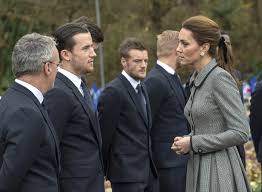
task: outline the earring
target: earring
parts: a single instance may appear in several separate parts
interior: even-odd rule
[[[204,54],[206,53],[202,52],[201,51],[200,56],[204,56]]]

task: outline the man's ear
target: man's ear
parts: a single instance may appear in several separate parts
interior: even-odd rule
[[[70,61],[71,59],[71,52],[67,50],[63,49],[65,50],[63,50],[60,52],[61,58],[62,59],[66,61]]]
[[[121,57],[121,63],[123,67],[125,67],[127,63],[125,58],[123,57]]]
[[[48,76],[49,75],[51,71],[50,67],[50,63],[48,62],[44,64],[43,68],[44,74]]]

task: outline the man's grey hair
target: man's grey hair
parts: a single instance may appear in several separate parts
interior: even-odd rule
[[[23,37],[18,40],[14,47],[12,55],[12,69],[15,76],[16,77],[27,74],[32,74],[36,73],[41,72],[43,65],[47,62],[53,62],[54,60],[54,52],[56,48],[56,44],[55,40],[51,37],[43,35],[41,35],[37,33],[31,33],[33,34],[28,34],[23,36]]]

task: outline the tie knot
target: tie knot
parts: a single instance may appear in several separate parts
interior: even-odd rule
[[[81,86],[82,88],[87,86],[85,84],[82,80],[81,82]]]
[[[141,84],[139,83],[136,88],[138,92],[141,92]]]

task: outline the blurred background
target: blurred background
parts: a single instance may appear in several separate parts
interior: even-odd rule
[[[95,64],[95,73],[88,77],[88,83],[93,86],[93,96],[96,97],[96,90],[112,79],[121,71],[121,67],[117,50],[120,43],[124,38],[132,36],[137,37],[145,42],[149,50],[149,69],[155,64],[156,56],[156,35],[167,29],[176,30],[180,30],[182,21],[191,16],[200,14],[208,16],[217,22],[224,31],[227,31],[230,37],[235,57],[235,68],[243,74],[243,94],[246,107],[248,111],[251,92],[253,91],[256,81],[262,77],[262,32],[262,0],[129,0],[127,1],[119,0],[12,0],[0,0],[0,95],[2,95],[14,78],[11,69],[11,55],[14,44],[20,37],[27,33],[36,32],[50,35],[58,26],[71,21],[83,15],[88,17],[100,25],[104,33],[105,40],[102,46],[103,54],[97,56]],[[259,166],[256,162],[252,146],[247,145],[248,153],[247,158],[254,158],[247,166],[250,178],[254,183],[253,189],[255,190],[260,183]],[[191,71],[187,68],[180,68],[179,73],[184,83]]]
[[[119,43],[125,38],[129,36],[134,36],[139,38],[145,42],[150,52],[150,62],[149,69],[155,64],[156,52],[156,35],[167,29],[178,30],[180,29],[182,21],[193,15],[202,14],[210,17],[218,23],[222,29],[228,32],[231,38],[234,53],[236,61],[234,66],[244,74],[244,79],[249,81],[252,78],[258,75],[262,68],[262,35],[261,31],[262,21],[262,0],[130,0],[128,1],[116,0],[17,0],[0,0],[0,96],[14,79],[11,70],[11,55],[14,44],[22,35],[32,32],[37,32],[47,34],[51,34],[54,29],[60,25],[84,15],[97,22],[98,9],[100,14],[101,27],[104,33],[105,39],[103,46],[104,81],[105,83],[112,79],[120,72],[121,68],[117,51]],[[96,70],[93,75],[88,77],[89,84],[95,82],[98,87],[101,86],[100,61],[98,56],[96,60]],[[188,69],[184,68],[180,70],[181,79],[185,81],[188,76]],[[96,10],[96,3],[100,5]]]

